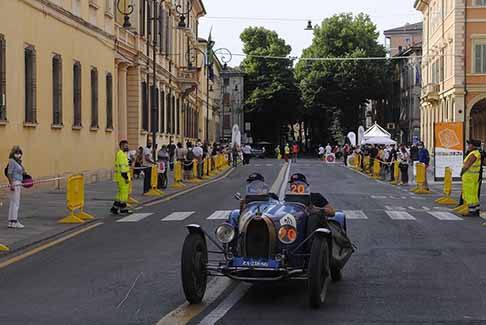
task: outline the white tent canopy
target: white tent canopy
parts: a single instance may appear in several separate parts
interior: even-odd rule
[[[396,141],[392,140],[391,138],[391,134],[388,132],[383,128],[376,123],[364,133],[364,137],[361,144],[378,144],[387,145],[396,144]]]

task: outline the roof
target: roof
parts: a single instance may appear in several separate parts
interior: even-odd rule
[[[244,71],[238,67],[229,67],[229,66],[221,73],[226,74],[239,74],[243,75],[244,73]]]
[[[377,137],[389,137],[392,135],[380,126],[375,122],[375,124],[364,133],[364,137],[366,138]]]
[[[407,24],[403,26],[387,30],[384,31],[385,36],[386,35],[398,34],[407,33],[418,33],[422,32],[423,28],[423,22],[418,22],[420,23],[408,24]]]

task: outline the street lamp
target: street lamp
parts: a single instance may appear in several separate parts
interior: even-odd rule
[[[126,28],[130,28],[131,26],[130,19],[130,15],[133,13],[134,9],[133,0],[117,0],[117,9],[120,13],[120,14],[124,15],[124,20],[123,27]],[[120,6],[123,5],[123,7]]]
[[[304,29],[307,31],[313,31],[314,29],[313,24],[312,26],[312,22],[310,19],[307,24],[307,27]]]
[[[186,24],[186,16],[189,17],[189,15],[192,10],[193,5],[192,1],[188,1],[186,4],[186,9],[184,10],[182,5],[180,5],[180,4],[176,6],[176,11],[180,16],[179,18],[180,20],[178,24],[178,28],[185,29],[185,28],[189,28],[189,19]]]
[[[223,62],[223,70],[227,70],[228,63],[230,63],[233,57],[231,51],[225,48],[220,48],[212,52],[216,55],[219,54],[221,62]],[[225,115],[224,106],[224,98],[225,86],[223,86],[223,98],[222,109],[222,113],[221,118],[222,116],[221,125],[221,137],[223,141],[224,139],[224,113]],[[209,110],[209,105],[207,109]],[[207,124],[208,126],[208,122],[207,120]]]

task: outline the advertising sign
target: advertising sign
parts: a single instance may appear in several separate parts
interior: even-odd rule
[[[464,141],[463,132],[463,122],[453,122],[449,123],[435,123],[435,177],[441,179],[445,177],[445,168],[448,167],[452,168],[454,178],[459,178],[463,162]]]

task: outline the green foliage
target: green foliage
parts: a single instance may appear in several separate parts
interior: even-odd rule
[[[249,27],[243,31],[240,37],[244,44],[243,52],[249,56],[242,63],[242,67],[245,72],[245,89],[246,97],[245,104],[246,120],[251,121],[254,140],[258,141],[263,140],[278,142],[282,126],[295,122],[299,118],[300,92],[295,80],[292,61],[288,60],[260,58],[254,56],[264,56],[287,57],[291,52],[291,47],[273,31],[260,27]]]
[[[300,60],[296,67],[296,75],[302,94],[305,115],[311,117],[313,124],[318,123],[318,130],[326,130],[314,136],[314,142],[324,142],[331,137],[337,140],[350,130],[356,131],[363,117],[363,108],[368,100],[385,98],[390,66],[387,61],[379,60],[375,61],[365,60],[334,60],[318,61]],[[383,46],[378,43],[379,34],[376,27],[367,15],[339,14],[324,20],[320,27],[315,29],[313,42],[303,53],[303,58],[348,58],[383,57],[387,54]]]

